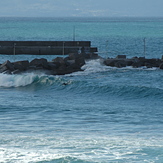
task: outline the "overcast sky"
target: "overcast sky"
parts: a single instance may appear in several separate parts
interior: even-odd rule
[[[42,16],[49,17],[66,17],[64,16],[71,17],[69,16],[83,17],[88,16],[86,17],[95,16],[101,16],[114,17],[129,16],[140,17],[138,16],[145,17],[152,17],[150,16],[159,17],[163,17],[163,0],[0,0],[0,16],[11,16],[32,17],[44,17]]]

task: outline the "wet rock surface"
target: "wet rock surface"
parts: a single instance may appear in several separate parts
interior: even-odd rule
[[[68,74],[79,71],[82,71],[81,67],[85,64],[85,60],[90,59],[96,59],[100,57],[96,54],[91,54],[93,53],[88,54],[82,53],[84,54],[78,54],[72,53],[74,54],[70,54],[66,57],[58,57],[54,59],[51,61],[46,61],[48,60],[44,58],[38,59],[37,58],[33,59],[30,63],[28,60],[13,62],[11,62],[8,60],[2,64],[0,64],[0,73],[11,74],[18,74],[26,72],[41,71],[42,71],[50,75],[61,75]]]
[[[81,67],[84,65],[86,60],[98,59],[102,59],[102,63],[107,66],[122,68],[127,66],[131,66],[134,68],[138,68],[144,66],[148,68],[156,67],[162,69],[163,69],[163,60],[161,59],[154,59],[156,58],[151,59],[147,59],[144,57],[136,57],[129,59],[124,55],[119,55],[115,58],[109,58],[105,59],[93,53],[87,54],[84,53],[82,54],[71,53],[73,54],[70,54],[66,57],[57,57],[51,61],[46,61],[48,60],[44,58],[38,59],[34,59],[30,62],[27,60],[19,61],[15,62],[11,62],[8,60],[0,65],[0,73],[11,74],[18,74],[26,72],[41,71],[49,75],[63,75],[68,74],[79,71],[82,71]]]

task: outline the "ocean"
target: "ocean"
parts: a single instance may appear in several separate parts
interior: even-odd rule
[[[138,68],[127,67],[123,68],[115,68],[106,66],[102,64],[100,59],[89,61],[82,67],[83,71],[66,75],[56,76],[47,75],[42,72],[10,75],[4,74],[0,74],[0,163],[143,163],[163,163],[163,70],[156,68],[148,68],[144,67]],[[2,18],[0,20],[0,40],[25,40],[70,41],[74,39],[82,41],[91,41],[93,47],[98,47],[99,53],[103,58],[112,57],[123,54],[130,58],[134,57],[161,58],[163,54],[163,18],[60,18]],[[14,61],[27,59],[30,61],[35,58],[46,58],[49,62],[57,56],[49,55],[44,56],[24,55],[6,55],[0,54],[0,64],[7,60]],[[144,52],[144,42],[146,47]]]

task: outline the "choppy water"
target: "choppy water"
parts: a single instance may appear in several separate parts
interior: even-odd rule
[[[119,69],[115,68],[107,67],[101,64],[100,60],[93,60],[88,62],[82,67],[84,71],[62,76],[48,76],[40,72],[17,75],[12,75],[0,74],[0,162],[5,163],[93,163],[103,163],[107,162],[122,163],[126,163],[130,162],[135,163],[145,162],[150,163],[163,163],[163,97],[163,71],[156,68],[148,69],[144,67],[137,69],[129,67]],[[91,40],[93,45],[99,47],[100,52],[106,51],[106,41],[108,40],[109,53],[99,53],[104,57],[108,55],[113,57],[119,54],[126,54],[130,57],[135,56],[143,56],[143,39],[146,38],[147,48],[146,56],[150,58],[155,57],[161,58],[163,50],[163,19],[159,18],[145,19],[132,18],[100,19],[77,19],[35,18],[0,18],[0,32],[1,40],[71,40],[74,24],[76,28],[76,39],[83,40]],[[8,59],[11,61],[46,57],[49,61],[56,56],[34,56],[22,55],[14,56],[0,55],[0,59],[1,63]]]

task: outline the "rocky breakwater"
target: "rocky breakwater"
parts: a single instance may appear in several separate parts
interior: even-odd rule
[[[0,64],[0,73],[9,74],[18,74],[26,72],[31,72],[40,71],[45,73],[49,75],[61,75],[68,74],[79,71],[82,71],[81,67],[85,64],[85,60],[92,59],[96,59],[100,57],[98,55],[93,53],[87,54],[83,53],[85,54],[70,54],[66,57],[58,57],[54,59],[51,61],[47,61],[47,59],[43,58],[39,59],[35,59],[30,62],[27,60],[12,62],[11,62],[8,60],[2,64]]]
[[[163,69],[163,58],[161,59],[154,59],[156,58],[151,59],[147,59],[144,57],[134,57],[130,59],[126,58],[126,55],[119,55],[115,58],[109,58],[104,60],[104,64],[107,66],[115,67],[120,68],[128,66],[132,66],[133,68],[137,68],[145,66],[148,68],[152,68],[154,67],[158,68]]]

